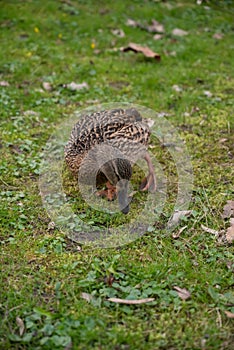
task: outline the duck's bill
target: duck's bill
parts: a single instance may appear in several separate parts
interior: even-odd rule
[[[128,205],[123,209],[121,210],[123,214],[128,214],[129,210],[130,210],[130,206]]]
[[[128,213],[130,209],[129,202],[130,204],[130,199],[128,196],[128,181],[126,180],[121,180],[117,185],[117,196],[119,205],[119,209],[125,214],[129,214]]]

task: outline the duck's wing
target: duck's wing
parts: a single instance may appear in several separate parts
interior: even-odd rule
[[[115,130],[111,132],[107,129],[104,134],[106,140],[121,139],[126,139],[126,141],[132,141],[143,145],[147,145],[149,140],[150,132],[150,131],[147,125],[141,122],[137,122],[133,123],[122,126]]]
[[[96,112],[83,116],[74,126],[71,133],[70,138],[65,148],[65,158],[68,159],[73,157],[81,159],[94,145],[101,144],[104,142],[115,141],[114,143],[122,151],[121,148],[128,149],[130,141],[137,147],[137,144],[147,146],[150,133],[148,125],[146,124],[137,110],[133,108],[129,109],[120,109],[105,110]],[[124,144],[124,148],[120,146]]]

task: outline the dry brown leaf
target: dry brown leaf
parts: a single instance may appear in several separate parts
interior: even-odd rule
[[[158,60],[160,60],[161,57],[160,56],[158,53],[156,53],[147,47],[142,46],[134,43],[129,43],[128,46],[122,48],[120,49],[124,52],[131,51],[138,53],[143,53],[144,56],[150,58],[154,58]]]
[[[188,300],[186,299],[190,298],[191,294],[187,289],[178,287],[179,286],[174,286],[173,288],[175,289],[179,297],[183,300]]]
[[[43,82],[42,85],[43,89],[47,91],[51,91],[52,89],[52,85],[48,82]]]
[[[223,218],[227,218],[234,217],[234,200],[228,200],[226,204],[223,209],[222,219]]]
[[[224,312],[228,318],[234,318],[234,313],[231,312],[227,310],[224,311]]]
[[[181,92],[184,90],[182,88],[177,85],[173,85],[172,88],[174,90],[177,92]]]
[[[149,298],[134,300],[130,300],[115,298],[110,298],[106,300],[116,303],[124,304],[135,305],[142,304],[154,301],[156,299],[154,298]]]
[[[64,84],[63,87],[67,88],[72,91],[75,91],[80,90],[86,88],[84,89],[88,89],[89,87],[87,83],[85,82],[78,84],[74,82],[72,82],[68,84]]]
[[[205,96],[209,98],[213,96],[213,95],[210,91],[206,90],[203,92]]]
[[[227,141],[229,140],[226,138],[222,138],[219,140],[219,144],[220,142],[221,144],[226,142]]]
[[[10,84],[6,81],[0,81],[0,86],[3,87],[8,87]]]
[[[172,226],[178,224],[181,218],[185,216],[190,216],[192,214],[192,210],[185,210],[181,211],[175,211],[175,213],[174,213],[172,218],[169,223],[169,226]]]
[[[147,25],[145,25],[137,21],[130,19],[128,19],[126,23],[126,25],[133,27],[137,27],[141,29],[145,30],[151,33],[164,33],[165,31],[164,27],[161,23],[156,20],[152,19],[151,24]]]
[[[223,34],[219,33],[215,33],[213,36],[214,39],[221,40],[223,38]]]
[[[24,332],[25,328],[23,320],[19,317],[17,315],[16,320],[16,322],[19,328],[19,332],[20,336],[22,336]]]
[[[188,35],[188,32],[178,28],[174,28],[176,29],[173,29],[172,34],[176,36],[180,36],[180,37]]]
[[[39,113],[32,110],[26,110],[28,111],[24,111],[23,114],[23,115],[28,116],[39,116]]]
[[[50,231],[54,230],[56,226],[55,222],[51,221],[52,222],[49,222],[47,229],[49,231]]]
[[[131,19],[127,19],[126,24],[127,26],[136,27],[140,24],[138,22]]]
[[[165,50],[164,52],[166,56],[170,56],[175,57],[177,55],[176,51],[172,51],[170,52]]]
[[[130,198],[133,198],[134,195],[138,193],[138,191],[132,191],[129,195]]]
[[[114,29],[110,31],[112,32],[112,34],[116,36],[121,38],[125,37],[125,34],[123,30],[121,29]]]
[[[229,260],[227,260],[226,263],[226,265],[228,269],[233,271],[234,273],[234,262],[233,262]]]
[[[93,299],[93,296],[92,295],[88,293],[82,292],[81,294],[81,298],[82,298],[89,302]]]
[[[34,91],[41,93],[44,93],[44,90],[40,88],[36,88]]]
[[[155,34],[153,37],[154,40],[159,40],[163,38],[163,35],[161,34]]]
[[[151,22],[153,24],[146,26],[142,28],[145,29],[149,32],[156,33],[164,33],[165,31],[164,26],[156,20],[153,19]]]
[[[175,239],[179,238],[180,234],[188,227],[187,225],[183,227],[178,230],[179,231],[174,233],[173,232],[172,237]]]
[[[234,218],[231,218],[230,221],[231,226],[227,229],[226,236],[227,241],[228,243],[232,243],[234,240]]]
[[[112,286],[115,280],[115,277],[111,274],[107,275],[104,279],[105,283],[110,287]]]
[[[9,147],[12,153],[18,154],[22,154],[23,152],[21,148],[17,145],[10,144]]]
[[[152,128],[155,123],[155,121],[153,119],[149,118],[144,118],[144,122],[147,124],[149,128]]]
[[[201,225],[202,230],[208,233],[215,234],[213,235],[218,236],[219,235],[219,231],[209,228],[203,225]]]

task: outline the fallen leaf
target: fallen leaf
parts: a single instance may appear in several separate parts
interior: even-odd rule
[[[132,197],[137,193],[139,192],[137,191],[132,191],[129,195],[130,198],[134,198]]]
[[[210,98],[211,96],[212,98],[212,93],[210,91],[206,90],[205,92],[204,90],[204,94],[205,96]]]
[[[116,36],[121,38],[125,37],[125,34],[123,30],[121,29],[113,29],[115,30],[111,30],[112,34]]]
[[[193,106],[191,110],[191,114],[192,114],[196,113],[200,111],[200,108],[197,106]]]
[[[201,225],[202,230],[208,233],[210,233],[216,236],[220,235],[219,234],[219,231],[209,228],[203,225]]]
[[[183,300],[188,300],[186,299],[190,298],[191,294],[187,289],[178,287],[179,286],[174,286],[173,289],[175,289],[179,297]]]
[[[124,304],[135,305],[142,304],[154,301],[156,299],[154,298],[147,298],[143,299],[131,300],[115,298],[109,298],[106,300],[116,303]]]
[[[0,86],[4,87],[8,87],[10,84],[6,81],[0,81]]]
[[[126,24],[127,26],[136,27],[137,27],[139,23],[138,22],[131,19],[127,19]]]
[[[162,39],[163,35],[161,34],[155,34],[153,37],[154,40],[158,40]]]
[[[21,154],[24,152],[22,150],[18,145],[10,144],[9,147],[13,153],[17,154]]]
[[[145,30],[151,33],[164,33],[165,31],[164,27],[161,23],[156,20],[152,19],[151,24],[146,25],[137,21],[130,19],[128,19],[126,23],[127,26],[136,27],[140,28],[141,29]]]
[[[201,229],[206,232],[211,234],[214,235],[217,240],[218,243],[223,245],[223,244],[227,243],[227,239],[225,235],[225,231],[224,229],[218,230],[220,231],[210,228],[203,225],[201,225]]]
[[[223,218],[227,218],[234,217],[234,200],[228,200],[226,204],[223,209],[222,219]]]
[[[42,85],[43,89],[47,91],[51,91],[52,89],[52,85],[48,82],[43,82]]]
[[[168,51],[164,51],[164,52],[166,56],[170,56],[175,57],[177,55],[176,51],[170,51],[170,52]]]
[[[42,93],[44,93],[44,90],[40,88],[36,88],[34,91]]]
[[[88,89],[89,87],[87,83],[85,82],[78,84],[74,82],[72,82],[68,84],[64,84],[63,87],[67,88],[72,91],[75,91],[84,89]]]
[[[226,260],[226,265],[228,269],[233,271],[234,273],[234,262],[233,262],[229,260],[227,262]]]
[[[216,308],[217,316],[216,322],[217,322],[220,328],[222,328],[222,320],[220,312],[218,308]]]
[[[227,310],[224,311],[224,312],[228,318],[234,318],[234,313],[231,312]]]
[[[100,100],[96,99],[92,99],[94,100],[87,100],[86,103],[89,104],[95,104],[100,103]]]
[[[173,85],[172,88],[174,90],[177,92],[179,92],[183,91],[183,89],[177,85]]]
[[[82,298],[89,302],[93,299],[93,296],[92,295],[88,293],[82,292],[81,294],[81,298]]]
[[[32,110],[26,110],[28,111],[24,111],[23,114],[26,116],[39,116],[39,113]]]
[[[168,117],[171,116],[171,113],[166,112],[162,111],[163,112],[157,112],[157,116],[160,118]]]
[[[144,56],[150,58],[154,58],[158,60],[160,60],[160,56],[159,54],[154,52],[150,49],[147,47],[142,46],[134,43],[129,43],[128,46],[122,48],[120,49],[124,52],[131,51],[138,53],[139,52],[143,53]]]
[[[54,230],[56,226],[56,224],[52,221],[50,222],[49,223],[47,229],[49,231]]]
[[[179,238],[180,234],[188,227],[187,225],[185,226],[181,228],[180,228],[178,232],[172,234],[172,237],[175,239]]]
[[[155,121],[153,119],[149,118],[145,118],[144,121],[148,126],[150,128],[152,128],[155,123]]]
[[[110,274],[104,278],[105,283],[110,287],[111,287],[115,280],[114,276],[111,274]]]
[[[178,28],[174,28],[176,29],[173,29],[172,34],[176,36],[180,36],[180,37],[188,35],[188,32]]]
[[[165,31],[164,26],[156,20],[152,19],[151,23],[153,24],[144,27],[141,29],[145,29],[149,32],[156,33],[164,33]]]
[[[226,238],[228,243],[232,243],[234,240],[234,218],[231,218],[230,221],[231,226],[229,227],[228,228],[226,234]]]
[[[17,315],[16,320],[16,322],[19,328],[19,332],[20,336],[22,336],[24,332],[25,328],[23,320],[19,317]]]
[[[109,84],[111,87],[120,90],[118,89],[122,89],[129,85],[129,83],[124,81],[110,81]]]
[[[170,219],[169,223],[169,227],[178,224],[182,217],[189,216],[192,214],[192,210],[185,210],[181,211],[175,211],[173,215],[172,219]]]
[[[221,138],[219,141],[219,143],[224,143],[229,140],[225,138]]]
[[[223,38],[223,34],[219,33],[215,33],[213,36],[214,40],[215,39],[221,40]]]
[[[103,8],[99,10],[99,12],[101,15],[105,15],[110,12],[110,10],[106,8]]]

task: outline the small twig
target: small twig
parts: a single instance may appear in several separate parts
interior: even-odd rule
[[[0,177],[0,181],[5,185],[10,188],[18,189],[20,187],[17,187],[10,185],[7,183],[1,178]]]
[[[216,308],[217,316],[217,321],[219,322],[217,322],[220,328],[222,328],[222,320],[220,312],[218,308]]]
[[[156,299],[154,298],[148,298],[135,300],[131,300],[116,298],[108,298],[107,300],[112,302],[121,304],[136,305],[142,304],[154,301]]]
[[[196,254],[191,250],[187,243],[185,243],[185,246],[192,256],[196,258]],[[186,242],[185,238],[184,241]]]

